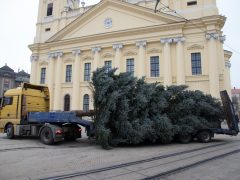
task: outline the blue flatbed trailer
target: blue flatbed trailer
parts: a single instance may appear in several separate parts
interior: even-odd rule
[[[14,136],[35,136],[40,138],[43,143],[48,145],[53,144],[60,141],[67,140],[74,140],[82,137],[82,127],[85,127],[87,136],[92,137],[95,135],[95,130],[93,122],[90,120],[83,120],[79,112],[62,112],[29,112],[27,115],[27,119],[22,124],[15,127]]]
[[[81,119],[83,118],[78,117],[76,113],[74,112],[29,112],[28,115],[28,123],[54,123],[58,124],[61,123],[66,123],[79,124],[85,127],[85,126],[89,126],[92,125],[92,122],[85,120]]]
[[[67,124],[78,125],[82,126],[86,128],[87,134],[89,136],[93,136],[95,132],[94,126],[93,122],[89,120],[85,120],[80,117],[79,116],[77,112],[59,112],[55,111],[57,112],[29,112],[28,115],[28,123],[31,124],[45,124],[62,125]]]

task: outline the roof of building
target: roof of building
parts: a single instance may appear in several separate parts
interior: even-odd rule
[[[0,70],[5,71],[14,72],[14,70],[9,67],[10,66],[5,65],[4,66],[0,68]]]
[[[21,72],[20,70],[17,74],[16,72],[17,76],[31,76],[23,70]]]
[[[23,70],[22,70],[18,72],[13,72],[15,71],[8,66],[7,65],[6,63],[4,66],[0,68],[0,77],[4,77],[9,78],[14,80],[14,78],[16,82],[29,82],[30,74],[27,73]]]
[[[232,94],[240,94],[240,89],[237,89],[235,88],[231,90]]]

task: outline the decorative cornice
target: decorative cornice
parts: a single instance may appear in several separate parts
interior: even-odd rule
[[[224,34],[223,36],[218,34],[219,33],[207,33],[206,35],[206,39],[208,40],[215,39],[213,40],[218,40],[223,43],[224,43],[225,39],[226,41],[226,37]]]
[[[30,59],[31,63],[32,61],[36,61],[40,58],[39,57],[38,55],[31,55]]]
[[[185,42],[186,38],[185,40],[185,37],[175,37],[174,39],[173,37],[173,42],[176,43],[181,43]]]
[[[162,44],[169,43],[181,43],[185,42],[186,38],[185,40],[185,37],[180,36],[182,37],[178,37],[164,38],[160,39],[160,41]]]
[[[195,50],[204,49],[204,46],[196,44],[193,45],[187,48],[187,50]]]
[[[160,42],[163,44],[169,43],[173,43],[173,38],[162,38],[161,40],[160,38]]]
[[[76,55],[80,55],[81,54],[81,50],[80,49],[76,49],[72,51],[72,54],[76,56]]]
[[[147,44],[147,41],[145,40],[140,40],[142,41],[137,41],[136,44],[137,47],[141,47],[145,48]]]
[[[96,54],[94,53],[99,52],[101,51],[101,47],[93,47],[92,49],[92,53]]]
[[[48,53],[48,57],[50,58],[54,58],[54,53]]]
[[[113,44],[113,49],[117,50],[118,49],[122,49],[123,48],[123,44],[119,43],[121,44]]]
[[[57,57],[62,57],[63,56],[63,52],[59,52],[61,51],[55,53],[56,58]]]
[[[50,58],[54,58],[61,57],[63,56],[63,52],[58,51],[56,52],[52,52],[48,54],[49,59]]]
[[[224,57],[227,61],[228,60],[231,58],[233,53],[230,51],[224,50]]]

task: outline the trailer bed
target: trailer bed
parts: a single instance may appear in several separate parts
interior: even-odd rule
[[[31,112],[29,113],[28,114],[28,122],[31,123],[78,123],[81,118],[77,117],[75,113],[73,112]]]
[[[93,136],[95,133],[94,123],[93,122],[89,120],[85,120],[78,116],[79,115],[75,112],[29,112],[28,115],[28,122],[31,124],[43,124],[47,123],[52,124],[67,124],[67,123],[71,124],[75,124],[80,125],[86,128],[87,134],[89,136]]]

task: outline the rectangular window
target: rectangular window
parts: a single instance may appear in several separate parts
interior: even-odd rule
[[[45,84],[46,76],[46,68],[41,68],[41,75],[40,80],[40,84]]]
[[[192,75],[198,75],[202,74],[201,61],[201,53],[192,53],[191,56],[192,71]]]
[[[189,1],[191,2],[187,2],[187,6],[190,6],[197,5],[197,1]]]
[[[109,72],[112,68],[112,61],[105,61],[106,72]]]
[[[65,82],[71,82],[72,78],[72,65],[67,65],[66,68],[66,75]]]
[[[154,56],[150,57],[150,66],[151,70],[150,68],[151,73],[151,77],[159,77],[159,73],[160,75],[159,70],[159,56]]]
[[[91,63],[85,63],[84,72],[84,81],[90,81],[91,73]]]
[[[53,3],[49,3],[47,6],[47,16],[51,16],[53,13]]]
[[[89,110],[89,95],[87,94],[85,94],[83,98],[83,110],[84,112],[88,112]]]
[[[10,81],[8,79],[4,79],[4,89],[6,90],[10,88]]]
[[[132,58],[128,59],[126,61],[126,72],[130,72],[133,77],[134,75],[134,59]]]

